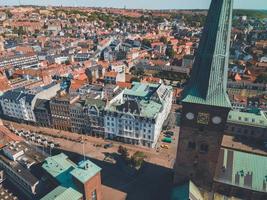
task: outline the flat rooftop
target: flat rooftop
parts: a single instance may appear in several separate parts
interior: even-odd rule
[[[10,167],[11,168],[12,168],[14,173],[16,174],[31,185],[34,185],[40,181],[28,170],[29,169],[24,168],[21,164],[16,161],[12,161],[5,156],[2,150],[0,150],[0,160]]]
[[[20,177],[30,184],[35,185],[39,180],[33,173],[30,168],[26,167],[33,164],[37,164],[42,163],[45,157],[41,153],[37,152],[29,145],[24,142],[16,142],[18,143],[11,142],[13,143],[8,143],[5,148],[10,149],[11,146],[13,148],[12,152],[15,153],[17,152],[16,148],[17,146],[19,151],[23,150],[23,155],[19,156],[16,161],[14,161],[8,158],[5,154],[2,148],[0,151],[0,160],[8,166],[9,166],[13,169],[13,173]]]
[[[267,156],[259,155],[240,151],[226,148],[221,148],[217,167],[215,176],[214,180],[218,182],[243,188],[259,192],[267,193],[267,186],[266,188],[267,180]]]
[[[84,160],[86,161],[80,161],[82,162],[78,163],[78,167],[76,167],[72,172],[71,170],[71,174],[81,182],[84,183],[93,177],[99,172],[101,171],[101,168],[96,165],[92,162],[88,160]]]
[[[61,186],[68,188],[70,187],[75,188],[76,188],[74,183],[73,182],[72,177],[74,177],[80,181],[80,182],[84,183],[94,176],[102,169],[90,161],[89,160],[83,161],[82,161],[77,165],[70,160],[67,155],[66,155],[62,153],[57,155],[49,157],[45,160],[43,166],[42,164],[42,168],[45,170],[56,179],[57,179]]]
[[[152,93],[154,93],[156,90],[160,85],[161,84],[151,84],[145,83],[133,82],[132,84],[132,88],[130,89],[125,89],[124,92],[125,95],[136,96],[145,98],[143,97],[145,97]]]
[[[226,135],[224,135],[223,138],[221,146],[224,148],[228,148],[231,149],[245,152],[250,153],[266,156],[267,156],[267,152],[259,148],[253,147],[243,143],[241,141],[237,141],[234,136]]]

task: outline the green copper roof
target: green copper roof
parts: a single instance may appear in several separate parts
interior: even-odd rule
[[[154,101],[141,101],[140,104],[141,108],[141,112],[140,116],[146,117],[149,118],[155,118],[157,114],[161,111],[162,106],[163,105]]]
[[[267,192],[267,186],[266,188],[267,180],[267,157],[249,153],[222,148],[220,154],[219,163],[223,166],[218,166],[217,172],[215,178],[216,181],[231,185],[256,191],[263,192]],[[224,170],[222,169],[224,165]]]
[[[72,171],[71,170],[71,174],[81,182],[84,183],[90,179],[94,176],[99,172],[101,171],[101,168],[96,165],[90,161],[88,160],[84,161],[82,161],[77,165],[79,166]]]
[[[226,92],[227,77],[229,53],[232,14],[233,0],[212,0],[206,22],[194,63],[191,77],[188,85],[184,92],[183,102],[202,104],[223,107],[231,107],[230,101]]]
[[[154,92],[160,85],[161,84],[149,84],[137,82],[133,82],[132,85],[133,85],[131,89],[125,89],[124,92],[125,95],[135,96],[139,97],[144,98],[148,96]]]
[[[70,188],[76,189],[76,186],[73,181],[73,177],[76,177],[75,178],[83,183],[87,181],[95,175],[102,169],[97,166],[97,165],[88,160],[84,161],[82,161],[77,165],[67,158],[69,157],[62,153],[60,154],[47,158],[42,166],[42,168],[45,170],[56,179],[57,179],[61,186],[68,188],[72,187]]]
[[[67,187],[75,187],[72,181],[72,178],[70,172],[75,169],[76,165],[70,160],[67,158],[69,157],[62,153],[51,157],[46,158],[44,163],[42,166],[43,170],[44,169],[51,175],[58,180],[58,181],[62,186]]]
[[[265,128],[267,129],[267,118],[263,112],[261,112],[258,114],[245,112],[235,111],[230,111],[228,117],[227,121],[230,123],[241,124],[248,126],[258,127]]]
[[[74,200],[79,200],[84,196],[79,192],[77,191],[72,188],[67,188],[60,186],[59,186],[53,190],[41,199],[42,200],[65,200],[69,199]]]

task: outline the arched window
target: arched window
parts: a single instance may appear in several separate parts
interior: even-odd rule
[[[200,146],[200,152],[203,153],[207,153],[209,149],[208,145],[204,143],[203,142]]]

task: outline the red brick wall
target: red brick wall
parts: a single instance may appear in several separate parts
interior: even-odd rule
[[[79,189],[84,195],[84,200],[91,200],[92,198],[92,194],[94,190],[96,190],[97,198],[97,200],[102,200],[101,177],[100,172],[97,174],[89,180],[84,184],[83,184],[76,179],[74,177],[74,181]]]

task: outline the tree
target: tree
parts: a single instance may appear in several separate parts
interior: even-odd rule
[[[160,43],[161,42],[165,44],[169,43],[168,42],[167,38],[165,37],[161,37],[160,39]]]
[[[127,159],[129,155],[128,150],[127,148],[120,145],[118,149],[118,153],[122,155],[121,156],[125,159]]]
[[[134,153],[131,157],[130,161],[131,165],[135,167],[139,167],[143,164],[144,160],[146,157],[146,156],[143,152],[139,151],[138,151]]]
[[[145,72],[144,73],[144,69],[139,67],[140,68],[135,68],[132,70],[132,74],[136,76],[143,76]]]
[[[13,14],[9,11],[11,10],[6,10],[5,12],[8,18],[12,18]]]
[[[169,46],[166,50],[166,56],[167,56],[172,59],[173,57],[174,59],[175,53],[175,52],[171,46]]]
[[[151,47],[151,41],[147,39],[143,39],[142,41],[142,45],[145,46],[152,48]]]

